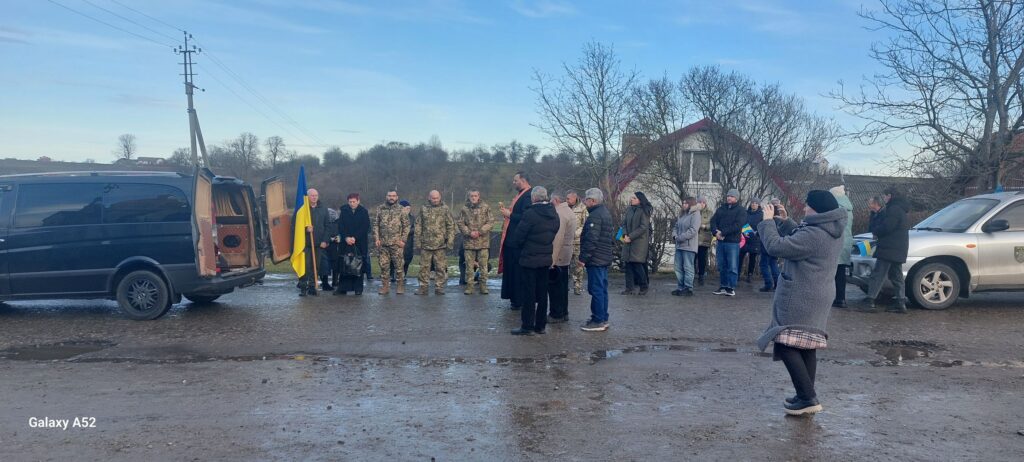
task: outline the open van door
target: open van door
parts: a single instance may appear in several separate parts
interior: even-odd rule
[[[192,226],[193,242],[195,246],[196,265],[199,276],[204,277],[213,277],[217,275],[217,260],[215,243],[216,241],[213,202],[213,182],[214,174],[209,169],[197,167],[194,172],[194,179],[192,213]]]
[[[293,238],[293,229],[290,209],[287,204],[284,181],[277,177],[273,177],[264,181],[261,186],[261,197],[263,201],[263,215],[267,248],[265,250],[273,263],[277,264],[288,260],[292,254]]]

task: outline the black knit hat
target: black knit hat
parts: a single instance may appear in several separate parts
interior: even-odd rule
[[[833,194],[828,191],[822,190],[813,190],[808,193],[806,202],[816,213],[825,213],[839,208],[839,204]]]

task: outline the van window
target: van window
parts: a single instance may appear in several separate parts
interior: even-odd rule
[[[191,216],[189,204],[185,195],[180,189],[165,185],[122,183],[109,183],[103,187],[104,192],[103,199],[104,208],[103,223],[141,223],[182,222],[189,221]]]
[[[103,184],[72,184],[22,184],[19,189],[14,222],[14,226],[18,228],[100,224],[102,209],[101,200]]]

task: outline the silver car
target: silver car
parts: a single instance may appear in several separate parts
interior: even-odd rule
[[[960,297],[968,297],[974,292],[1024,290],[1024,192],[1009,192],[975,196],[957,201],[932,215],[911,229],[907,262],[903,266],[906,283],[906,293],[911,302],[925,309],[946,309]],[[874,241],[871,234],[856,235],[852,258],[851,281],[866,291],[868,278],[876,260],[869,255],[862,255],[858,243],[865,242],[873,247]]]

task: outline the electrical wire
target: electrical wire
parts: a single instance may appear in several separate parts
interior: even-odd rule
[[[175,41],[179,39],[155,30],[151,28],[119,14],[108,9],[98,5],[89,0],[81,0],[84,2],[113,16],[129,22],[160,36]]]
[[[79,15],[109,27],[131,35],[153,43],[163,47],[167,47],[173,49],[175,45],[169,45],[139,34],[117,26],[104,21],[67,6],[54,0],[46,0],[50,3],[65,9]]]
[[[165,22],[159,19],[149,15],[143,12],[128,6],[116,0],[109,0],[109,1],[133,12],[149,19],[155,22],[171,28],[183,33],[185,33],[184,30],[172,25]]]

